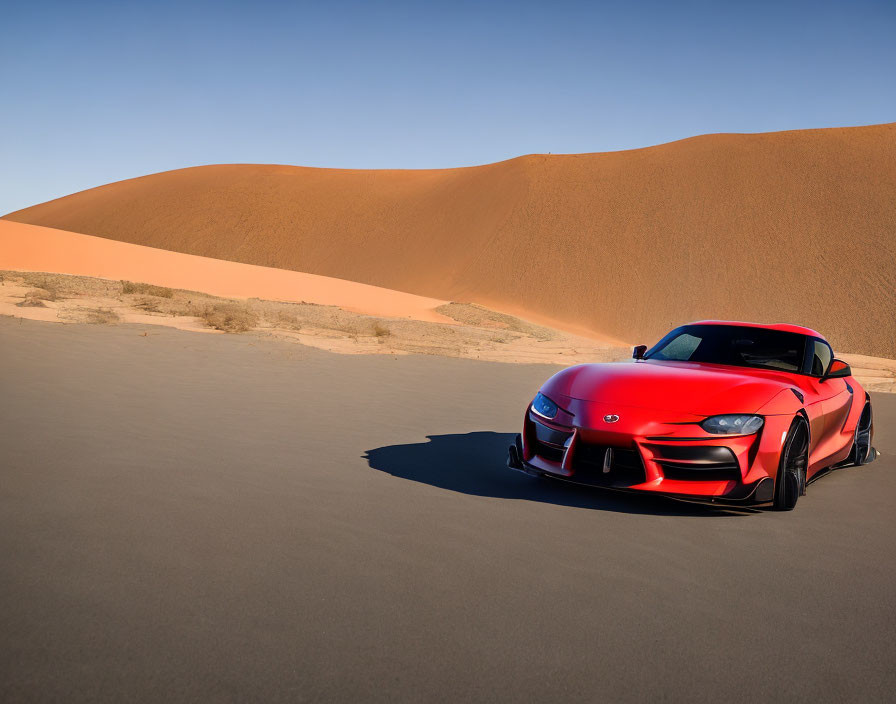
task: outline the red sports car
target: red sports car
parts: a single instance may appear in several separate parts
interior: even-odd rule
[[[719,503],[773,504],[776,509],[792,509],[810,481],[833,467],[864,464],[874,458],[871,398],[853,378],[849,365],[835,358],[828,342],[812,329],[786,324],[765,325],[722,321],[703,321],[675,328],[649,350],[643,345],[634,348],[635,363],[586,364],[570,367],[554,375],[542,387],[526,411],[523,430],[509,450],[508,466],[528,474],[552,477],[592,486],[660,494],[686,500]]]

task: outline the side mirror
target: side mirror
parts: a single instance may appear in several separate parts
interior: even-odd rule
[[[852,374],[850,366],[841,360],[835,358],[831,363],[828,370],[821,379],[822,382],[832,378],[842,378],[851,376]]]
[[[647,350],[647,345],[638,345],[633,348],[632,359],[639,360],[643,358],[645,353]]]

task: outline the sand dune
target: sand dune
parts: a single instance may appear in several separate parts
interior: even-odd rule
[[[450,323],[455,321],[433,310],[448,302],[345,280],[185,254],[54,229],[0,220],[0,269],[47,272],[143,282],[172,288],[195,290],[221,297],[249,298],[312,303],[338,306],[346,310],[371,315]]]
[[[263,165],[208,166],[157,174],[103,186],[13,213],[8,219],[193,254],[342,278],[442,299],[471,300],[506,312],[548,317],[624,340],[653,341],[673,324],[706,317],[798,322],[825,332],[839,350],[896,358],[896,124],[749,135],[710,135],[639,150],[600,154],[524,157],[485,166],[452,170],[390,171],[335,170]]]

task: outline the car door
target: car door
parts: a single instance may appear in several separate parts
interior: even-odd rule
[[[827,459],[843,449],[843,441],[840,433],[851,406],[852,394],[845,380],[835,378],[822,381],[823,376],[833,359],[833,353],[830,347],[824,340],[810,339],[809,346],[809,375],[806,382],[814,404],[817,404],[815,425],[810,424],[810,431],[813,437],[809,461],[809,475],[827,466]]]

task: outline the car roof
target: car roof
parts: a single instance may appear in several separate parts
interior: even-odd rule
[[[823,336],[816,331],[806,327],[783,323],[777,323],[771,324],[736,321],[714,320],[702,320],[691,323],[693,325],[720,325],[737,326],[777,330],[801,334],[826,340]]]

